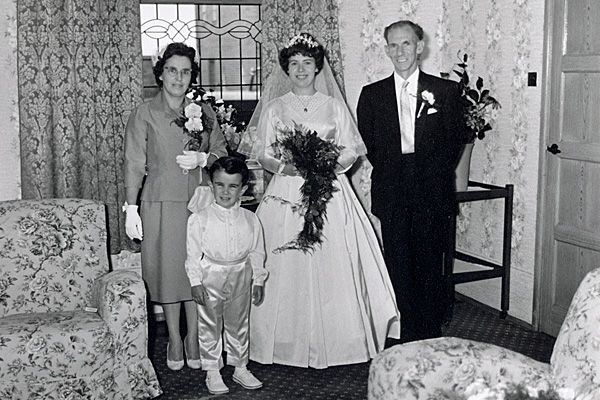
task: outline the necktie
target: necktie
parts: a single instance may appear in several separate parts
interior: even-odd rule
[[[410,109],[410,99],[407,87],[409,82],[405,81],[403,84],[401,91],[400,106],[400,117],[401,139],[401,150],[403,154],[414,153],[414,126],[412,120],[412,115]]]

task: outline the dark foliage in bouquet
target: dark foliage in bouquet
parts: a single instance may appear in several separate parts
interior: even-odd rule
[[[179,127],[183,128],[184,132],[189,138],[185,146],[186,149],[192,151],[199,151],[202,143],[202,136],[204,132],[210,132],[213,122],[202,110],[201,103],[205,103],[203,97],[206,93],[204,89],[198,86],[193,86],[188,89],[187,96],[192,99],[192,102],[184,108],[182,115],[171,122],[175,123]]]
[[[471,86],[472,83],[466,69],[467,67],[468,55],[464,54],[460,63],[456,64],[459,70],[452,70],[460,78],[459,85],[464,106],[465,119],[467,128],[466,143],[474,143],[475,139],[483,139],[487,131],[492,129],[491,121],[492,119],[491,112],[502,107],[495,97],[491,96],[489,89],[484,89],[483,79],[479,76],[475,83],[475,87]],[[441,76],[449,77],[448,72]]]
[[[326,217],[327,205],[334,192],[340,190],[333,185],[336,178],[335,170],[337,165],[337,159],[343,147],[319,138],[317,132],[310,130],[299,124],[294,124],[294,128],[286,127],[273,145],[283,161],[294,165],[305,181],[300,189],[302,197],[300,206],[304,221],[303,229],[299,233],[295,239],[276,249],[275,253],[288,249],[295,249],[307,252],[314,250],[314,245],[322,243],[323,239],[322,231]]]

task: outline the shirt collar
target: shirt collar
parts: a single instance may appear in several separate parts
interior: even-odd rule
[[[226,214],[237,212],[241,207],[241,199],[240,199],[230,208],[226,208],[221,206],[214,201],[213,200],[212,207],[214,208],[218,211],[222,213],[228,213]]]
[[[151,100],[151,107],[155,110],[159,111],[163,111],[167,115],[172,114],[177,117],[181,116],[176,112],[172,110],[167,101],[163,93],[162,88],[157,95]],[[183,109],[192,102],[187,96],[184,98]]]
[[[398,90],[402,87],[405,81],[409,81],[407,89],[409,93],[416,96],[418,85],[418,81],[420,70],[418,67],[406,80],[401,77],[395,70],[394,73],[394,79],[395,85]]]

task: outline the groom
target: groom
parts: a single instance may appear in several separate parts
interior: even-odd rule
[[[372,212],[381,222],[385,258],[401,315],[401,341],[405,342],[441,336],[441,328],[448,300],[443,277],[443,255],[447,248],[449,218],[456,211],[454,171],[462,148],[465,126],[459,89],[455,82],[426,74],[418,69],[418,60],[425,47],[423,28],[410,21],[402,20],[385,27],[384,36],[386,41],[385,52],[394,65],[395,72],[387,78],[363,87],[357,106],[358,127],[369,152],[367,156],[372,166]]]

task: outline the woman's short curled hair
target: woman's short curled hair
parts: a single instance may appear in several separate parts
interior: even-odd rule
[[[160,78],[164,71],[165,64],[168,59],[174,56],[180,56],[187,57],[191,63],[191,75],[190,86],[196,83],[199,70],[198,64],[195,62],[196,52],[194,48],[183,43],[175,42],[168,45],[154,66],[153,71],[158,88],[162,88],[163,82]]]
[[[281,67],[286,74],[289,74],[289,61],[292,56],[300,54],[306,57],[312,57],[315,61],[317,72],[317,74],[321,72],[324,63],[325,51],[322,45],[318,43],[313,36],[307,33],[300,33],[291,38],[286,46],[279,52],[279,63]]]

